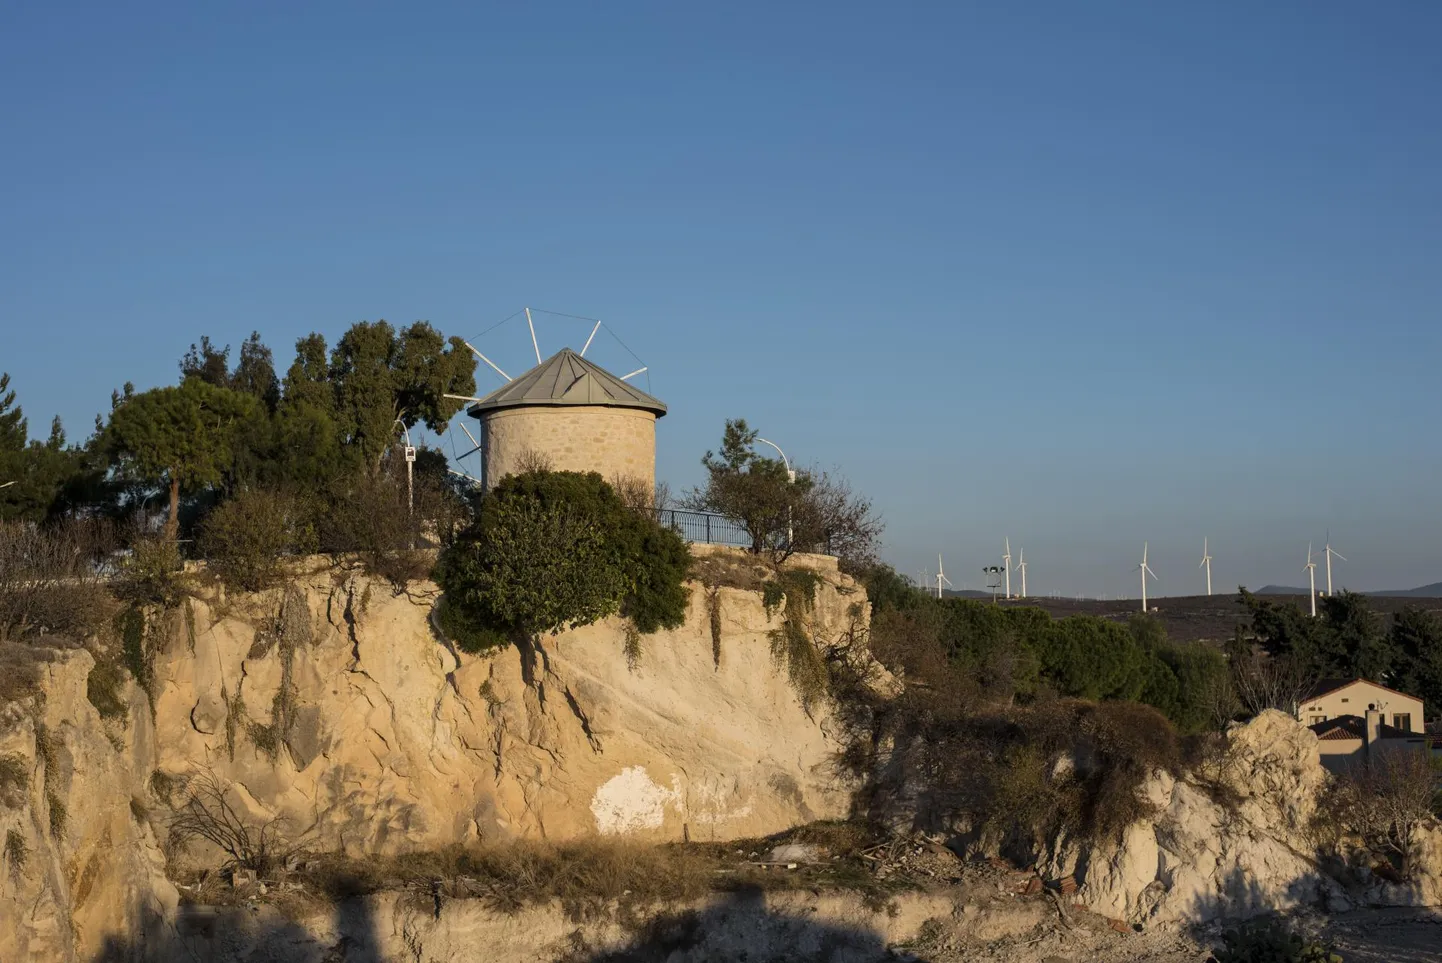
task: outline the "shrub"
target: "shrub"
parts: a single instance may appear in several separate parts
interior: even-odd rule
[[[66,829],[68,817],[68,811],[63,801],[56,795],[52,793],[47,795],[47,800],[50,832],[53,838],[58,841],[64,841]]]
[[[497,640],[557,631],[566,626],[587,624],[621,611],[640,632],[647,633],[683,623],[688,599],[683,583],[690,563],[690,551],[679,536],[658,526],[649,514],[631,511],[599,474],[540,471],[508,476],[481,499],[476,520],[442,555],[435,574],[448,599],[440,614],[441,625],[465,630],[454,636],[463,647],[490,648]]]
[[[18,875],[24,868],[28,860],[29,850],[24,836],[17,830],[13,828],[7,831],[4,852],[13,874]]]
[[[1211,963],[1342,963],[1343,958],[1332,951],[1332,946],[1296,933],[1279,919],[1254,920],[1224,934],[1222,948],[1217,950],[1211,959]]]
[[[11,809],[23,808],[25,801],[25,794],[29,786],[29,767],[25,758],[17,754],[0,756],[0,806]]]
[[[404,479],[384,473],[374,475],[363,473],[336,483],[327,494],[318,527],[319,547],[330,554],[355,554],[368,573],[383,579],[398,587],[427,576],[431,567],[422,532],[422,513],[411,511]]]
[[[133,541],[127,558],[123,561],[120,573],[112,586],[115,595],[122,600],[135,604],[152,604],[171,607],[177,604],[184,594],[183,562],[178,544],[173,540],[162,536],[142,535]]]
[[[284,575],[285,558],[315,550],[316,538],[308,507],[302,500],[280,492],[256,490],[239,493],[212,511],[202,525],[198,545],[210,568],[229,588],[253,592],[261,591],[276,584]]]
[[[128,714],[129,705],[121,695],[125,681],[124,670],[118,662],[98,656],[87,678],[87,696],[102,718],[123,718]]]
[[[1332,780],[1320,810],[1326,813],[1343,829],[1359,835],[1365,844],[1382,856],[1399,860],[1402,877],[1410,878],[1423,826],[1432,820],[1442,806],[1442,792],[1439,788],[1439,768],[1428,751],[1405,749],[1379,752],[1367,764],[1351,767]]]
[[[295,833],[287,820],[279,817],[259,822],[248,819],[229,801],[230,785],[220,780],[212,771],[201,771],[185,780],[182,801],[173,810],[169,826],[168,842],[172,848],[182,850],[196,838],[208,841],[222,850],[228,856],[225,868],[250,869],[263,878],[303,851],[303,841],[310,830]]]
[[[60,633],[83,639],[105,621],[114,604],[99,579],[98,562],[110,552],[110,529],[99,524],[67,523],[43,527],[23,522],[0,522],[0,638],[21,639]]]

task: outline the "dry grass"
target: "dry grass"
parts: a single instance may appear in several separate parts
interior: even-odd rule
[[[270,898],[289,911],[315,911],[317,906],[384,890],[407,890],[420,899],[477,899],[496,912],[512,914],[534,906],[559,905],[575,920],[610,917],[633,923],[646,908],[686,903],[740,889],[825,889],[854,891],[881,906],[897,893],[930,882],[895,874],[879,877],[875,859],[861,855],[890,839],[881,829],[861,823],[831,822],[808,825],[764,839],[709,843],[649,844],[600,840],[565,842],[523,841],[471,848],[460,847],[381,858],[314,857],[292,874],[273,866],[271,878],[285,883],[272,889]],[[221,883],[218,872],[198,872],[186,880],[191,898],[215,901],[257,898],[255,892],[234,890]],[[821,861],[789,869],[767,862],[772,848],[783,843],[806,843],[819,849]]]
[[[767,582],[773,579],[775,569],[762,557],[736,552],[718,552],[699,555],[693,558],[690,576],[709,588],[726,587],[750,591],[762,591]]]

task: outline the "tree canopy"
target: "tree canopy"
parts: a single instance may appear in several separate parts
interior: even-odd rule
[[[689,494],[684,503],[693,510],[716,512],[737,520],[751,539],[751,552],[769,555],[778,565],[796,551],[819,551],[833,553],[852,565],[872,562],[883,526],[867,500],[856,495],[844,480],[827,472],[797,471],[793,479],[784,461],[758,453],[759,434],[742,419],[726,420],[719,452],[707,451],[701,461],[707,472],[706,483]]]
[[[619,612],[630,616],[642,634],[683,623],[688,598],[683,584],[690,564],[689,550],[678,535],[657,525],[648,513],[629,510],[614,489],[595,473],[534,471],[506,477],[479,501],[475,521],[442,556],[435,574],[456,624],[469,623],[473,632],[457,631],[461,643],[480,648],[590,623]]]
[[[197,377],[187,377],[180,386],[158,388],[137,394],[122,403],[113,413],[107,430],[121,470],[139,480],[168,487],[170,508],[166,531],[169,538],[174,539],[178,531],[180,495],[183,491],[218,483],[235,458],[235,441],[246,422],[259,416],[256,399]]]

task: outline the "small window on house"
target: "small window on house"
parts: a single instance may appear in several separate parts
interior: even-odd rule
[[[1309,717],[1309,725],[1315,725],[1320,724],[1326,721],[1325,715],[1319,714],[1314,714]]]
[[[1393,717],[1393,725],[1397,728],[1406,731],[1411,731],[1410,722],[1410,713],[1396,713]]]
[[[1347,703],[1349,702],[1349,698],[1344,697],[1339,700],[1343,703]]]

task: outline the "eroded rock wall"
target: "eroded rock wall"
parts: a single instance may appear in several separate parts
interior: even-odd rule
[[[1424,828],[1412,880],[1405,884],[1392,884],[1368,872],[1355,873],[1325,856],[1311,824],[1328,775],[1318,759],[1315,734],[1292,718],[1273,710],[1229,731],[1228,750],[1216,772],[1178,780],[1157,772],[1143,788],[1156,814],[1129,827],[1120,839],[1088,844],[1059,839],[1041,863],[1042,874],[1057,878],[1075,874],[1080,902],[1103,915],[1135,921],[1206,920],[1309,907],[1338,911],[1360,906],[1442,906],[1442,831],[1435,825]]]
[[[155,663],[156,769],[176,777],[205,768],[233,789],[236,804],[259,820],[280,816],[319,847],[375,853],[513,837],[567,838],[595,834],[664,839],[720,839],[769,833],[809,820],[846,815],[850,788],[831,768],[838,745],[824,705],[804,706],[773,657],[770,633],[779,628],[785,606],[767,609],[759,591],[694,585],[686,624],[641,639],[639,658],[627,659],[624,624],[615,619],[548,637],[532,652],[511,647],[482,657],[455,652],[432,628],[435,586],[415,583],[403,594],[360,574],[319,569],[288,590],[251,598],[226,598],[219,593],[194,601]],[[823,576],[807,626],[822,645],[846,644],[866,621],[866,595],[827,559],[807,559]]]
[[[164,858],[156,840],[141,774],[155,749],[149,709],[142,691],[130,684],[123,690],[130,707],[124,718],[103,721],[87,697],[87,679],[94,661],[83,649],[57,653],[46,667],[41,698],[0,708],[0,760],[23,769],[23,780],[15,782],[16,771],[9,772],[10,791],[0,801],[0,836],[5,842],[0,861],[0,960],[88,961],[102,958],[115,938],[138,948],[160,941],[166,920],[174,915],[178,893],[164,875]]]

